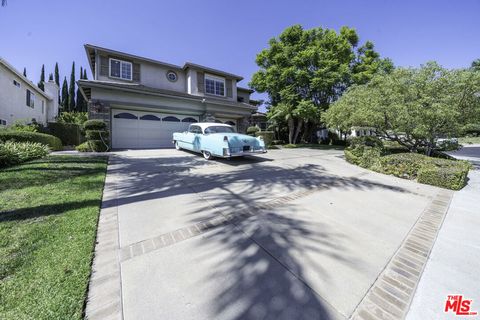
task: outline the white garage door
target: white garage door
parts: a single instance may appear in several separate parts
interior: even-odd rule
[[[161,113],[113,109],[112,114],[112,148],[153,148],[172,147],[172,136],[174,132],[180,132],[185,131],[191,122],[198,122],[198,117],[185,115],[173,114],[165,114]]]

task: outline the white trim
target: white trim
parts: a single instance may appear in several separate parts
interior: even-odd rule
[[[109,58],[109,77],[123,80],[132,81],[133,79],[133,65],[131,62],[117,59],[113,58]],[[111,70],[112,72],[111,63],[113,61],[118,61],[120,64],[120,77],[113,76]],[[130,78],[123,78],[122,75],[122,63],[129,64],[130,66]]]
[[[204,76],[204,86],[205,94],[216,96],[225,97],[227,93],[226,82],[225,78],[220,77],[212,75],[205,73]],[[224,94],[222,95],[217,94],[213,93],[208,93],[206,88],[207,88],[206,84],[207,78],[215,82],[223,82]],[[215,87],[214,90],[215,92]]]

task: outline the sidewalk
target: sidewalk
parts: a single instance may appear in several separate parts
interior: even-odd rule
[[[470,171],[468,185],[454,194],[449,211],[446,217],[428,261],[406,318],[411,320],[422,319],[462,319],[451,311],[445,314],[444,310],[447,295],[461,294],[466,299],[472,299],[471,311],[480,312],[480,234],[479,230],[480,222],[480,145],[473,145],[451,154],[458,158],[469,160],[476,166],[476,170]]]

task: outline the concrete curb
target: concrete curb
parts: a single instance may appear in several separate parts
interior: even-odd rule
[[[447,212],[453,195],[453,191],[447,190],[440,190],[424,211],[384,270],[373,284],[352,315],[351,319],[374,320],[391,320],[404,319],[408,311],[416,289],[427,261]]]

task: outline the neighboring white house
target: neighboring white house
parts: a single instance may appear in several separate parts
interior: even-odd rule
[[[49,122],[53,122],[58,114],[58,101],[59,89],[54,81],[44,82],[45,92],[40,89],[6,61],[0,57],[0,126],[5,126],[10,125],[17,120],[23,121],[27,123],[34,121],[45,125]]]
[[[145,148],[172,147],[172,132],[185,131],[190,123],[204,121],[226,123],[235,126],[239,132],[246,131],[251,114],[258,108],[250,103],[250,95],[253,91],[249,89],[238,87],[237,83],[244,78],[237,75],[188,62],[180,66],[91,45],[84,45],[93,76],[93,80],[79,80],[77,83],[82,93],[89,103],[89,118],[102,119],[110,125],[112,148]]]

